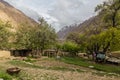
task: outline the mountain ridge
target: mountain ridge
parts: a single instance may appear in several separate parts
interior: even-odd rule
[[[58,34],[59,39],[65,39],[69,34],[75,32],[80,33],[84,33],[88,30],[87,29],[91,28],[92,24],[93,25],[97,27],[99,25],[95,25],[99,22],[96,22],[96,19],[99,19],[99,16],[94,16],[92,17],[87,20],[86,20],[83,22],[77,25],[78,24],[67,26],[66,27],[61,29],[57,34]]]
[[[38,23],[26,15],[21,11],[15,8],[11,5],[5,1],[4,0],[0,0],[0,20],[7,22],[9,22],[11,25],[12,23],[12,27],[13,25],[16,30],[20,25],[21,24],[28,24],[32,26],[36,25]]]

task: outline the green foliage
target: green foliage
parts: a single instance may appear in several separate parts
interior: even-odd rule
[[[103,16],[101,18],[104,23],[105,23],[104,28],[106,26],[107,27],[111,27],[109,26],[115,27],[119,27],[120,23],[120,16],[119,18],[120,12],[119,14],[120,10],[120,0],[109,0],[105,1],[103,4],[98,5],[95,10],[96,11],[100,12],[99,13],[99,15]]]
[[[10,48],[10,39],[9,41],[11,34],[12,36],[12,32],[10,32],[11,24],[10,26],[9,22],[3,23],[5,22],[0,21],[0,49],[6,49]]]
[[[81,52],[85,52],[86,42],[87,39],[85,35],[84,34],[80,34],[76,32],[74,32],[72,33],[67,36],[67,40],[70,41],[79,45],[79,49]]]
[[[12,76],[8,75],[7,73],[1,72],[0,73],[0,79],[7,80],[12,80]]]
[[[111,50],[115,50],[117,46],[118,48],[120,44],[120,30],[119,30],[115,28],[111,28],[109,29],[104,31],[99,34],[95,35],[92,35],[88,40],[88,45],[87,43],[88,50],[91,50],[91,52],[96,52],[100,50],[104,50],[102,51],[105,52],[108,50],[109,47]]]
[[[62,47],[63,51],[68,52],[69,52],[71,56],[76,56],[79,51],[79,48],[77,44],[72,42],[65,42]]]
[[[99,35],[101,39],[100,38],[100,43],[104,49],[109,43],[109,48],[114,49],[114,48],[119,46],[120,44],[120,30],[119,30],[115,28],[111,28],[107,30],[108,31],[103,32],[100,34]],[[113,48],[113,46],[114,46],[114,47]]]
[[[80,37],[81,35],[79,33],[73,32],[74,33],[70,33],[67,37],[67,41],[68,40],[72,41],[78,44],[82,43],[81,42]]]
[[[34,33],[32,37],[32,41],[31,39],[33,47],[34,48],[38,48],[42,50],[48,48],[49,48],[55,43],[56,39],[56,34],[54,29],[45,22],[44,23],[43,25],[43,19],[41,23],[40,21],[40,24],[36,27],[36,31]]]
[[[55,45],[55,49],[57,50],[61,50],[62,48],[62,43],[61,45],[58,41]]]
[[[43,50],[47,48],[51,47],[51,45],[52,45],[55,43],[56,39],[56,34],[54,29],[49,25],[48,25],[46,21],[45,22],[43,18],[38,21],[40,21],[39,25],[33,27],[28,25],[22,25],[19,29],[16,35],[17,38],[16,39],[15,45],[16,45],[18,49],[30,49],[39,50]]]
[[[75,32],[71,33],[67,36],[67,40],[69,40],[78,44],[82,44],[85,39],[86,39],[85,35],[77,33],[78,32]]]
[[[19,28],[19,29],[15,35],[15,39],[17,40],[14,41],[14,45],[15,49],[30,49],[31,45],[30,38],[31,40],[32,32],[33,32],[32,29],[33,27],[26,25],[21,25]]]
[[[110,43],[110,48],[112,51],[116,50],[120,50],[119,48],[120,48],[119,44],[120,46],[120,30],[116,28],[112,28],[110,29],[106,32],[107,37],[106,35],[106,41],[109,41]],[[108,39],[107,40],[107,38],[108,38]]]
[[[99,13],[100,20],[98,20],[103,22],[101,22],[102,24],[103,25],[98,27],[103,27],[103,32],[101,32],[97,34],[92,34],[89,38],[88,36],[87,45],[87,50],[91,53],[96,52],[100,50],[103,50],[101,51],[106,52],[108,49],[109,47],[112,51],[114,50],[118,50],[120,46],[119,47],[120,43],[120,29],[119,31],[120,23],[120,12],[119,14],[120,10],[120,0],[110,0],[106,1],[102,4],[98,5],[95,10],[96,11],[100,12]]]

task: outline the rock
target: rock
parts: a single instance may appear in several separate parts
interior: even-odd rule
[[[94,67],[95,66],[90,66],[88,67],[93,69]]]
[[[0,80],[5,80],[2,78],[0,78]]]

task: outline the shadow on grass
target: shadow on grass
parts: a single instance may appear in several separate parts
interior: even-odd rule
[[[100,71],[104,71],[110,73],[115,73],[120,74],[120,66],[109,65],[105,64],[100,64],[91,62],[91,61],[79,58],[75,58],[65,57],[64,58],[63,57],[61,61],[67,63],[76,65],[85,67],[89,68],[89,66],[94,66],[93,69]]]
[[[75,69],[63,67],[57,67],[51,66],[53,67],[40,66],[30,63],[22,61],[16,60],[12,60],[14,61],[10,61],[9,63],[16,66],[23,67],[34,68],[41,69],[52,70],[65,71],[72,71],[83,72],[85,72],[79,69]],[[53,59],[52,58],[52,60],[53,60]]]

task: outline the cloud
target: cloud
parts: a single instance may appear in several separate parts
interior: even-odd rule
[[[99,4],[103,2],[105,0],[33,0],[35,1],[31,0],[4,0],[6,1],[13,5],[15,7],[21,10],[22,11],[27,15],[36,20],[38,20],[38,18],[42,16],[43,17],[47,20],[49,24],[52,24],[54,28],[58,31],[61,28],[67,25],[69,25],[75,23],[82,22],[92,16],[95,15],[94,10],[95,7]]]

